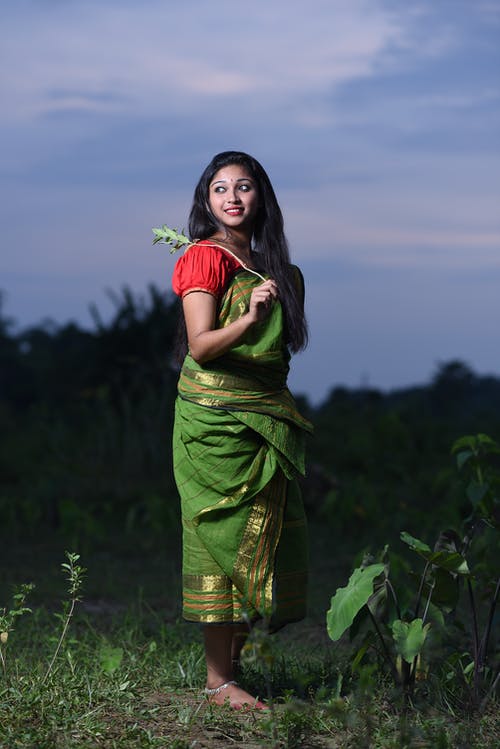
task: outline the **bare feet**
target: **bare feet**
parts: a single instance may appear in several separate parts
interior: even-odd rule
[[[231,708],[236,710],[247,709],[269,710],[268,706],[263,703],[240,687],[235,681],[229,681],[215,689],[206,688],[205,693],[208,700],[211,704],[221,705],[228,704]]]
[[[265,710],[269,708],[239,686],[233,677],[234,673],[234,667],[233,660],[239,660],[239,655],[249,629],[241,633],[237,627],[235,636],[235,627],[231,624],[214,626],[205,625],[204,629],[205,651],[207,670],[207,687],[204,692],[210,704],[221,705],[228,703],[232,709],[252,709]]]

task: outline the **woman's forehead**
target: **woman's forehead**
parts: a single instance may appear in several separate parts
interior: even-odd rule
[[[214,175],[211,181],[211,185],[217,182],[227,182],[250,181],[254,181],[248,170],[243,166],[237,164],[233,164],[220,168]]]

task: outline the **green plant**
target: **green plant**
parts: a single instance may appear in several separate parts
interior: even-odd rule
[[[81,555],[71,552],[66,551],[67,562],[60,564],[67,576],[69,600],[64,602],[64,608],[62,613],[56,615],[61,622],[62,626],[61,633],[56,645],[55,649],[44,676],[42,682],[45,683],[52,671],[64,640],[66,636],[71,619],[72,619],[77,602],[81,600],[81,590],[85,573],[85,569],[77,564]]]
[[[457,465],[467,480],[466,495],[471,504],[472,510],[465,524],[465,534],[462,541],[461,552],[464,557],[472,548],[474,539],[486,528],[494,532],[498,552],[498,531],[500,527],[500,474],[498,468],[498,456],[500,456],[500,446],[486,434],[462,437],[453,444],[452,452],[456,457]],[[476,590],[473,577],[468,575],[466,582],[472,621],[472,670],[473,674],[472,691],[474,705],[478,706],[481,699],[483,706],[495,691],[500,679],[500,669],[498,663],[489,665],[488,661],[491,632],[500,591],[500,579],[497,566],[489,568],[487,564],[483,564],[483,580],[493,588],[489,599],[483,595],[484,591],[479,588],[480,577],[476,575]],[[487,611],[481,636],[480,632],[479,599],[486,598]],[[486,695],[482,696],[485,684],[489,681],[490,685]]]
[[[170,252],[173,253],[184,246],[191,243],[191,240],[182,233],[186,230],[182,229],[181,233],[175,229],[171,229],[165,225],[161,226],[162,227],[152,229],[155,236],[153,240],[153,244],[162,243],[169,245],[171,245]]]
[[[12,605],[10,609],[4,608],[0,609],[0,662],[5,676],[7,672],[6,653],[9,634],[14,628],[15,621],[21,616],[27,613],[31,613],[31,609],[25,606],[26,599],[35,586],[31,583],[26,584],[22,584],[18,590],[14,592],[12,600]]]
[[[432,622],[446,634],[452,633],[449,617],[453,615],[456,621],[461,590],[466,589],[472,624],[469,640],[470,650],[459,658],[460,672],[469,686],[473,708],[483,709],[497,687],[499,679],[498,664],[489,663],[489,647],[492,627],[499,594],[500,580],[494,578],[495,570],[487,564],[487,556],[481,546],[475,555],[473,540],[481,538],[481,530],[486,528],[497,534],[493,545],[498,545],[499,478],[497,464],[500,447],[486,434],[462,437],[453,444],[452,454],[456,456],[458,470],[465,474],[467,479],[466,494],[472,508],[460,535],[454,530],[442,531],[433,550],[427,544],[405,532],[401,532],[401,540],[425,561],[413,603],[403,608],[390,578],[387,546],[377,564],[369,557],[352,574],[346,587],[338,589],[332,599],[330,609],[327,613],[327,627],[330,638],[336,642],[349,628],[352,639],[362,639],[351,664],[354,671],[358,668],[368,650],[375,648],[397,684],[401,686],[406,697],[411,696],[417,678],[422,672],[423,653]],[[480,617],[478,600],[486,600],[486,614]]]

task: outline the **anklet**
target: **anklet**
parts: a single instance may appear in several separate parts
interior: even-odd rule
[[[216,688],[205,688],[204,691],[205,695],[210,696],[215,696],[225,689],[232,685],[237,685],[237,681],[231,680],[224,683]]]

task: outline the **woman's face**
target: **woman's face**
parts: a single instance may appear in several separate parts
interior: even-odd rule
[[[259,197],[257,187],[254,180],[243,166],[233,164],[222,168],[216,172],[209,186],[208,202],[214,216],[220,224],[230,230],[244,230],[252,234],[254,221],[258,210]]]

